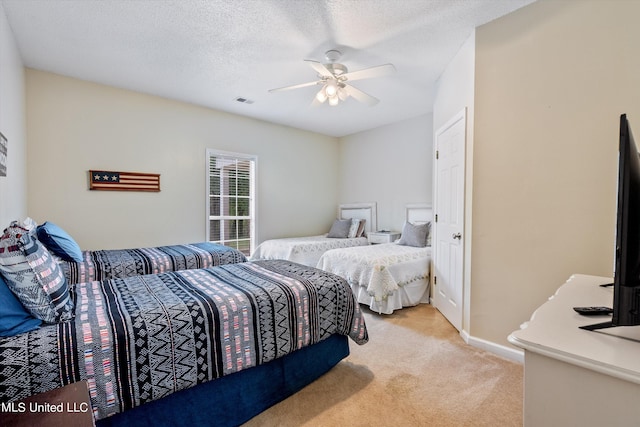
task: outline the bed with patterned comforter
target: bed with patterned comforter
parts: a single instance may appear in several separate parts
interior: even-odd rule
[[[368,339],[365,323],[358,305],[347,283],[336,275],[287,261],[260,261],[150,275],[81,283],[71,287],[75,302],[75,318],[65,323],[44,326],[34,331],[0,339],[0,402],[14,401],[80,380],[87,380],[95,419],[101,419],[198,384],[265,363],[321,341],[334,334],[349,335],[357,344],[364,344]]]
[[[81,283],[114,278],[121,278],[133,276],[191,269],[204,268],[248,261],[243,253],[230,247],[210,242],[203,242],[199,243],[130,249],[83,251],[83,262],[61,261],[60,265],[69,284]]]

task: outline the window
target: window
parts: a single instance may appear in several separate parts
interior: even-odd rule
[[[223,152],[214,150],[207,150],[207,164],[208,168],[207,177],[207,235],[209,241],[226,245],[237,249],[249,256],[254,248],[255,238],[255,181],[257,161],[257,156]]]

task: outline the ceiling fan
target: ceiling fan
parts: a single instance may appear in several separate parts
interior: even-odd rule
[[[395,67],[390,63],[372,67],[352,72],[348,72],[347,66],[337,62],[342,55],[341,51],[335,50],[328,50],[325,54],[326,59],[330,62],[324,64],[314,60],[307,59],[305,60],[318,74],[318,80],[300,84],[268,90],[274,92],[296,89],[316,85],[322,86],[320,90],[318,91],[314,100],[314,104],[323,103],[327,101],[330,106],[334,106],[338,105],[340,101],[344,101],[350,96],[357,100],[370,106],[377,104],[379,100],[349,84],[351,81],[384,76],[395,72]]]

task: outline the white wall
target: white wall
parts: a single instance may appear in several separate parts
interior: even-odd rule
[[[29,215],[39,222],[50,220],[67,230],[84,249],[152,246],[205,240],[205,154],[207,148],[258,155],[258,242],[267,238],[297,235],[319,234],[327,230],[335,216],[338,197],[337,139],[165,99],[28,69],[27,75],[28,176],[30,183],[28,198]],[[161,174],[161,193],[88,191],[88,173],[90,169],[156,173]]]
[[[27,186],[26,157],[25,116],[24,92],[25,88],[23,65],[2,5],[0,3],[0,132],[8,139],[7,168],[7,177],[0,177],[0,232],[14,219],[23,219],[27,214]]]
[[[620,113],[628,113],[634,131],[640,135],[640,50],[639,1],[553,1],[541,0],[476,30],[475,122],[473,164],[473,254],[471,274],[471,334],[487,340],[508,345],[506,338],[573,273],[612,276],[616,199],[618,127]]]
[[[339,145],[339,198],[341,203],[377,202],[378,229],[401,230],[405,219],[405,205],[409,203],[432,203],[433,116],[429,114],[341,138]]]
[[[473,208],[473,145],[475,72],[475,31],[465,42],[438,80],[434,108],[434,132],[436,132],[462,110],[466,111],[465,198],[464,240],[464,275],[463,279],[464,287],[463,296],[464,304],[462,329],[468,333],[470,329],[471,285],[471,251],[473,239],[472,222]]]

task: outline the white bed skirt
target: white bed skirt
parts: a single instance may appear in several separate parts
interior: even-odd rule
[[[359,303],[367,305],[371,310],[380,314],[392,314],[394,310],[400,309],[404,307],[414,306],[421,303],[429,303],[430,277],[414,281],[400,287],[392,294],[387,296],[387,298],[381,301],[376,301],[374,297],[370,295],[367,290],[367,286],[361,286],[355,283],[350,283],[351,288]]]

